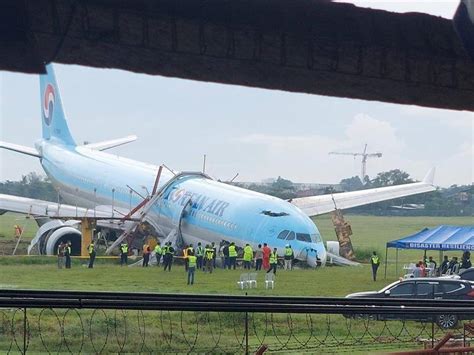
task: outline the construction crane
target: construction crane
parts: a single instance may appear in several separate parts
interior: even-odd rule
[[[375,153],[367,153],[367,144],[365,144],[364,151],[361,153],[338,152],[329,152],[330,155],[349,155],[354,157],[354,159],[358,156],[362,156],[361,167],[361,175],[360,177],[362,182],[364,182],[366,174],[366,168],[367,160],[370,156],[370,158],[374,157],[378,158],[382,157],[382,153],[379,152]]]

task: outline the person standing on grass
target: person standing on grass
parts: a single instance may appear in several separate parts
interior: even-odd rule
[[[189,285],[193,285],[194,283],[194,278],[196,267],[197,262],[197,258],[194,254],[194,251],[189,251],[188,254],[188,271],[187,284]]]
[[[204,254],[205,253],[204,248],[201,243],[202,242],[198,242],[197,248],[196,250],[197,264],[197,269],[200,270],[203,268],[203,264]]]
[[[253,250],[251,246],[247,243],[245,247],[244,248],[244,253],[243,257],[244,269],[246,269],[250,270],[251,266],[251,261],[253,257]]]
[[[208,272],[212,273],[213,269],[214,249],[211,246],[207,245],[206,244],[205,253],[205,261],[206,267],[205,271],[210,271]]]
[[[148,267],[149,265],[149,260],[151,251],[150,247],[148,243],[145,243],[143,246],[143,259],[142,266],[144,267]]]
[[[256,266],[255,270],[257,271],[261,270],[262,266],[263,257],[263,253],[261,249],[261,243],[260,245],[259,243],[258,248],[255,253],[255,258]]]
[[[229,246],[229,268],[230,270],[232,266],[235,271],[236,267],[237,251],[235,244],[233,243],[235,242],[231,242]]]
[[[271,250],[268,246],[265,242],[262,250],[263,256],[262,264],[263,262],[263,267],[266,271],[267,270],[270,268],[269,257],[270,259]]]
[[[225,244],[222,250],[222,251],[224,259],[223,268],[224,269],[230,269],[229,249],[229,245]]]
[[[72,268],[71,267],[71,255],[72,251],[71,247],[71,243],[69,240],[66,244],[65,248],[64,246],[65,263],[65,267],[68,269]]]
[[[171,242],[168,242],[167,244],[165,258],[166,256],[166,262],[164,265],[164,271],[168,270],[170,273],[172,267],[174,252],[175,252],[173,246],[172,248]]]
[[[217,268],[216,267],[217,250],[217,247],[216,247],[214,242],[211,243],[211,247],[213,250],[213,269]]]
[[[276,275],[278,260],[277,248],[274,248],[273,252],[270,253],[269,260],[269,268],[267,272],[268,273],[272,272]]]
[[[120,246],[120,265],[123,266],[125,265],[126,266],[128,262],[128,244],[126,243],[122,243]]]
[[[64,242],[61,242],[58,247],[57,253],[58,259],[58,269],[62,269],[64,265],[64,246],[65,246]]]
[[[371,264],[372,270],[373,280],[375,283],[376,279],[377,271],[380,265],[380,259],[376,253],[377,252],[373,251],[373,255],[371,257]]]
[[[284,269],[287,270],[292,270],[292,263],[294,258],[294,254],[290,244],[286,244],[284,256]]]
[[[88,248],[89,258],[89,263],[88,268],[93,268],[93,266],[96,256],[96,252],[94,243],[93,241],[89,244]]]
[[[161,258],[162,254],[162,250],[160,242],[158,241],[154,249],[157,265],[158,268],[160,265]]]

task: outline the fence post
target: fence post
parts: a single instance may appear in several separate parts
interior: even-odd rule
[[[26,306],[24,309],[23,316],[24,314],[23,325],[23,354],[26,354],[26,345],[27,331],[26,314]]]
[[[432,349],[433,349],[435,345],[434,346],[435,338],[434,340],[435,328],[435,315],[434,317],[433,315],[431,324],[432,326],[432,332],[431,337]]]
[[[248,336],[248,313],[246,310],[245,315],[245,354],[248,355],[249,355],[249,351]]]

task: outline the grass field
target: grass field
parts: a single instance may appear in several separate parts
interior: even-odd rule
[[[356,267],[329,267],[317,269],[296,269],[292,271],[278,270],[275,290],[265,290],[263,286],[263,271],[258,276],[259,288],[243,291],[238,289],[236,283],[242,270],[215,270],[213,274],[196,273],[195,286],[186,285],[186,275],[182,265],[174,265],[172,272],[164,272],[162,268],[120,267],[116,259],[98,259],[94,269],[86,269],[86,260],[74,259],[72,270],[56,269],[56,257],[24,256],[0,256],[0,288],[64,290],[89,290],[174,293],[234,294],[265,295],[310,296],[343,296],[352,292],[379,289],[398,278],[393,262],[396,254],[393,250],[389,255],[388,279],[383,279],[383,266],[379,270],[378,282],[372,282],[370,265],[366,264]],[[366,256],[373,250],[377,251],[385,261],[385,242],[417,232],[423,228],[444,224],[466,225],[472,223],[472,218],[398,217],[382,217],[349,215],[345,218],[351,223],[354,234],[352,240],[357,255]],[[117,313],[112,311],[101,312],[98,319],[93,318],[93,312],[81,310],[83,320],[79,321],[76,314],[62,310],[39,312],[31,309],[32,334],[31,349],[42,349],[41,336],[51,349],[67,352],[57,333],[57,319],[63,319],[63,335],[71,334],[70,339],[78,346],[80,337],[87,333],[87,329],[98,329],[98,343],[104,340],[103,329],[110,327],[116,334],[123,331],[120,324],[126,320],[117,320]],[[258,345],[256,333],[268,330],[267,341],[274,345],[279,343],[278,336],[284,338],[288,331],[287,315],[276,315],[272,323],[273,329],[268,329],[263,315],[258,315],[252,323],[255,328],[250,342]],[[161,338],[150,333],[149,338],[154,339],[147,346],[164,349],[167,345],[172,353],[182,344],[185,350],[187,340],[180,335],[183,325],[182,313],[173,313],[172,320],[167,320],[176,332],[173,339],[164,330]],[[37,228],[31,219],[26,221],[16,214],[0,215],[0,241],[13,242],[13,224],[26,225],[24,240],[31,240]],[[222,342],[225,346],[235,346],[235,324],[238,324],[237,334],[241,333],[241,315],[229,315],[230,319],[221,324]],[[330,336],[337,340],[330,346],[335,346],[346,337],[347,325],[341,316],[332,316]],[[328,215],[314,219],[325,240],[335,240],[333,226]],[[325,315],[314,315],[311,320],[318,331],[313,335],[320,341],[325,338],[327,320]],[[308,336],[307,317],[299,316],[292,319],[293,326],[300,327],[294,331],[301,340]],[[203,349],[214,341],[209,327],[214,326],[212,322],[202,328],[198,342],[198,348]],[[140,329],[130,328],[129,345],[122,351],[135,352],[133,346],[140,346]],[[314,351],[334,352],[369,353],[355,344],[343,349],[325,347]],[[150,330],[163,325],[162,313],[145,313]],[[419,260],[423,254],[418,251],[400,251],[400,263]],[[21,318],[10,321],[11,313],[0,314],[0,329],[4,320],[7,331],[14,322],[21,329]],[[365,334],[363,325],[355,322],[351,325],[353,334]],[[411,324],[408,329],[414,334],[425,331],[419,324]],[[205,315],[189,315],[184,316],[184,324],[193,324],[193,317],[205,317]],[[117,344],[108,349],[112,352],[120,352],[120,336],[117,336]],[[391,322],[387,329],[394,327],[390,332],[397,334],[398,322]],[[137,324],[137,313],[129,314],[129,323]],[[11,344],[0,342],[0,351],[8,349]],[[81,351],[94,352],[88,342]],[[371,324],[375,329],[384,327],[383,323]],[[410,343],[403,345],[404,350],[417,344]],[[290,349],[289,344],[282,352]],[[42,331],[38,331],[41,322]]]

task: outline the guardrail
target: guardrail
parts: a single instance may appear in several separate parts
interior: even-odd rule
[[[95,292],[59,291],[0,290],[0,352],[91,353],[151,352],[204,353],[214,352],[237,353],[252,353],[265,344],[272,351],[348,351],[364,348],[382,349],[399,344],[413,344],[420,338],[440,339],[446,332],[435,324],[437,315],[447,314],[474,319],[474,301],[391,299],[365,299],[207,295]],[[431,321],[422,323],[408,320],[378,321],[381,316],[392,318],[415,317],[420,314],[431,317]],[[463,330],[451,330],[461,337]]]

